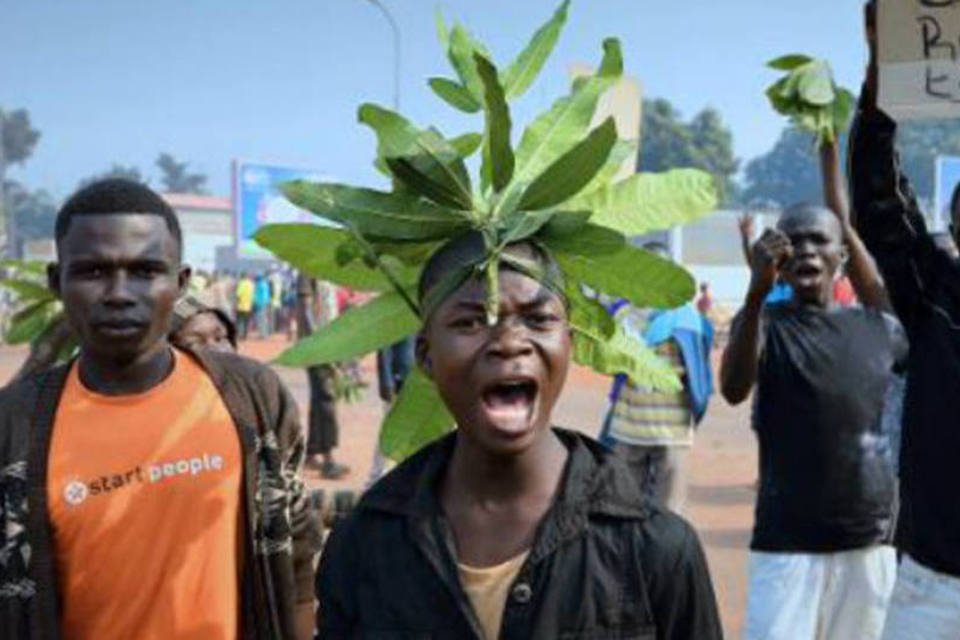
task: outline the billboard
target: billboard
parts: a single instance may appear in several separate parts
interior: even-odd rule
[[[935,205],[933,225],[931,231],[942,231],[946,229],[950,219],[950,207],[953,194],[960,184],[960,157],[954,156],[938,156],[936,160],[935,185],[934,203]]]
[[[282,183],[290,180],[329,181],[329,177],[315,170],[240,161],[233,161],[233,204],[238,256],[246,258],[270,258],[271,254],[258,246],[252,238],[258,229],[265,224],[297,222],[323,223],[323,219],[296,207],[286,200],[279,187]]]

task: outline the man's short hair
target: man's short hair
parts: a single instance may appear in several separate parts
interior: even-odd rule
[[[58,245],[68,232],[71,221],[74,216],[112,214],[149,214],[161,216],[177,244],[178,256],[182,256],[183,241],[181,228],[174,210],[163,198],[143,184],[122,178],[108,178],[91,183],[74,193],[64,204],[58,212],[55,225],[55,239]]]

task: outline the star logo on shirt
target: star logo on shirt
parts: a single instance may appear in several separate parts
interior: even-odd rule
[[[84,502],[88,496],[89,492],[86,484],[79,481],[72,481],[66,485],[63,493],[65,501],[72,506],[76,506]]]

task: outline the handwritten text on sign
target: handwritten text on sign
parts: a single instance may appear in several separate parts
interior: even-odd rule
[[[878,14],[880,105],[889,114],[899,119],[951,117],[960,117],[960,0],[880,0]]]

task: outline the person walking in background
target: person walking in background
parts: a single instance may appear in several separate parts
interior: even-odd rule
[[[295,403],[275,373],[261,363],[209,349],[193,351],[171,348],[167,334],[176,300],[187,290],[190,271],[182,262],[183,240],[176,214],[160,196],[137,182],[112,178],[93,183],[71,196],[58,212],[55,225],[57,261],[48,268],[49,285],[59,298],[80,345],[78,358],[0,389],[0,493],[3,497],[0,524],[0,635],[9,640],[124,638],[236,638],[308,640],[313,633],[312,569],[321,538],[299,477],[304,446]]]
[[[188,350],[209,349],[225,352],[237,352],[237,331],[234,323],[223,309],[205,303],[195,296],[188,294],[178,300],[174,308],[169,340],[172,345]]]
[[[735,318],[721,368],[722,393],[731,404],[740,404],[755,390],[753,424],[759,443],[760,482],[749,562],[749,581],[745,639],[775,640],[879,639],[896,573],[895,551],[885,544],[892,521],[894,477],[880,418],[893,369],[906,358],[907,343],[898,322],[886,312],[888,301],[882,278],[849,219],[835,143],[827,143],[820,149],[825,195],[831,209],[802,203],[785,210],[774,229],[768,229],[751,249],[752,275],[744,306]],[[833,283],[847,252],[850,274],[863,308],[840,307],[833,303]],[[780,277],[792,288],[791,300],[771,305],[764,301]]]
[[[264,273],[259,273],[256,278],[254,283],[253,310],[257,332],[262,339],[268,338],[273,332],[272,314],[271,303],[272,297],[270,281]]]
[[[275,268],[270,271],[268,278],[270,289],[270,306],[271,335],[274,333],[285,331],[282,314],[283,306],[282,302],[285,280],[284,276],[280,269]]]
[[[255,285],[252,279],[247,272],[242,272],[236,286],[236,311],[238,334],[240,340],[245,340],[247,339],[253,317]]]
[[[338,480],[351,472],[349,467],[337,462],[333,452],[339,441],[339,427],[333,383],[335,372],[333,365],[325,364],[306,368],[310,392],[306,466],[317,471],[323,479]],[[327,309],[317,313],[317,305],[330,304],[320,293],[317,281],[300,273],[297,282],[297,319],[298,337],[302,339],[308,337],[319,327],[336,317],[335,309]]]
[[[637,386],[622,375],[616,377],[610,395],[610,404],[599,439],[621,455],[633,472],[643,492],[677,513],[683,512],[687,490],[687,458],[694,439],[694,428],[704,417],[713,389],[712,370],[710,361],[713,339],[713,329],[708,320],[690,304],[671,310],[642,310],[633,308],[623,300],[612,305],[611,312],[630,336],[654,350],[680,374],[683,388],[672,392]],[[667,248],[660,243],[649,243],[644,248],[669,258]]]
[[[700,294],[697,300],[696,305],[697,310],[703,317],[708,319],[713,309],[714,302],[713,297],[710,291],[710,285],[706,282],[702,282],[700,285]]]
[[[892,301],[909,338],[911,351],[906,371],[907,382],[903,407],[900,461],[900,508],[896,544],[903,555],[884,634],[885,640],[940,639],[957,638],[960,633],[960,506],[956,492],[960,482],[960,429],[957,425],[960,401],[960,261],[931,237],[910,182],[901,169],[895,146],[897,123],[878,107],[876,5],[871,1],[866,8],[866,29],[870,58],[850,141],[849,164],[856,224],[889,286]],[[960,239],[960,197],[951,199],[950,229],[955,239]]]
[[[297,286],[296,285],[298,276],[296,272],[292,271],[285,274],[281,299],[282,309],[281,308],[282,326],[279,330],[285,332],[288,341],[293,341],[296,336],[295,330],[296,324]]]

